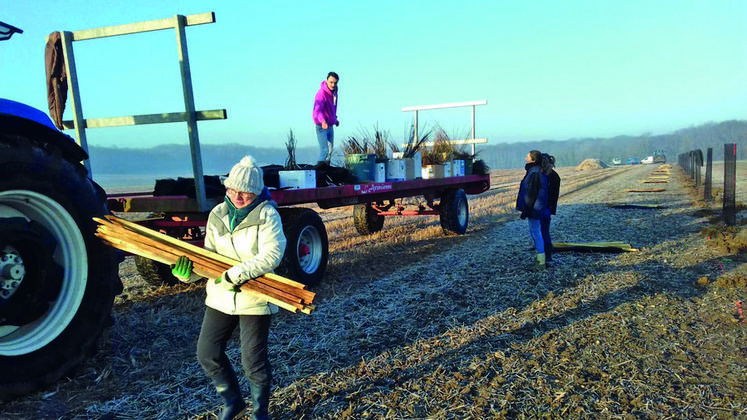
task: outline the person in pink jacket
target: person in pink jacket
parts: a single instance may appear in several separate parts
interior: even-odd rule
[[[319,143],[319,149],[318,166],[329,165],[334,146],[334,126],[339,126],[339,121],[337,117],[338,84],[339,80],[338,74],[334,72],[329,72],[327,76],[326,80],[322,81],[320,87],[315,96],[312,116],[316,129],[317,138]]]

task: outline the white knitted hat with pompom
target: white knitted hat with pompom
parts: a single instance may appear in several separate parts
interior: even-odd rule
[[[262,191],[264,187],[263,176],[263,171],[257,164],[253,157],[247,155],[238,163],[234,165],[224,182],[224,186],[239,191],[252,193],[259,195]]]

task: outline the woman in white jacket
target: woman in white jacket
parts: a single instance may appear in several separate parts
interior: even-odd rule
[[[204,248],[241,262],[228,270],[218,279],[209,279],[207,283],[206,309],[197,347],[197,357],[202,367],[226,403],[219,419],[225,420],[244,416],[247,406],[243,399],[236,375],[225,352],[227,343],[236,327],[240,327],[241,355],[243,368],[250,385],[253,419],[267,419],[272,375],[268,355],[268,340],[271,317],[278,309],[275,305],[241,290],[240,285],[251,279],[272,271],[279,265],[284,253],[286,242],[279,214],[269,192],[264,186],[262,170],[251,156],[246,156],[232,168],[225,182],[226,196],[223,203],[219,204],[209,213]],[[181,281],[193,281],[200,278],[192,272],[192,264],[187,257],[180,257],[172,271]]]

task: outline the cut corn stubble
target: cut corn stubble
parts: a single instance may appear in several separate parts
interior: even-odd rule
[[[196,246],[115,216],[108,215],[105,219],[93,218],[99,224],[96,234],[106,245],[168,265],[174,265],[180,256],[186,256],[193,262],[193,270],[197,275],[211,279],[219,279],[225,271],[240,262]],[[306,285],[273,273],[267,273],[262,276],[250,280],[241,286],[241,290],[266,300],[293,313],[300,312],[310,314],[316,307],[312,305],[315,293],[305,289]]]

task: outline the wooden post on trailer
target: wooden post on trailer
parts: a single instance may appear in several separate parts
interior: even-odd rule
[[[194,98],[185,29],[186,25],[186,18],[182,15],[176,15],[176,33],[179,50],[179,57],[183,89],[186,116],[187,122],[191,156],[192,160],[193,174],[195,182],[196,196],[198,199],[198,206],[201,211],[208,211],[201,158],[201,152],[198,131],[196,121]]]
[[[188,126],[190,149],[197,204],[200,211],[208,211],[210,206],[206,199],[198,131],[196,122],[203,120],[226,119],[226,109],[199,111],[195,110],[193,90],[187,48],[185,27],[216,22],[214,13],[210,12],[187,16],[177,15],[171,18],[72,32],[62,32],[63,47],[73,112],[73,121],[63,121],[63,127],[75,130],[79,145],[88,153],[85,129],[90,128],[177,122],[186,122]],[[176,30],[185,107],[185,112],[165,113],[106,118],[84,119],[82,110],[72,42],[114,36],[161,30],[173,28]],[[90,161],[83,162],[91,174]]]
[[[71,92],[70,98],[72,111],[73,115],[74,127],[78,144],[88,153],[87,139],[85,129],[85,125],[80,98],[79,88],[77,78],[77,73],[72,43],[74,38],[73,33],[65,31],[62,31],[61,38],[69,88]],[[90,159],[86,159],[83,163],[92,178]]]
[[[412,142],[417,143],[419,138],[418,135],[418,111],[416,108],[414,111],[414,120],[413,133],[413,137]]]
[[[474,103],[471,107],[471,139],[475,141],[475,131],[476,133],[475,126],[475,105]],[[471,155],[474,156],[475,154],[475,143],[471,143]]]

